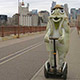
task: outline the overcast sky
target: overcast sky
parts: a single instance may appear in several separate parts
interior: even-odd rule
[[[58,5],[59,4],[63,4],[62,5],[66,3],[68,4],[69,9],[72,8],[80,8],[80,0],[24,0],[27,5],[28,2],[30,6],[29,9],[29,10],[36,9],[38,9],[38,11],[43,10],[48,10],[50,13],[50,9],[52,1],[56,1]],[[0,14],[7,14],[8,16],[12,16],[14,14],[18,12],[18,0],[4,0],[0,0],[1,1],[0,4]],[[19,0],[20,1],[22,0]]]

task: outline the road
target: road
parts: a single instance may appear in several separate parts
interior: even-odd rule
[[[6,41],[2,43],[1,41],[0,44],[1,42],[0,49],[0,80],[31,80],[31,79],[34,75],[42,66],[44,64],[48,57],[49,56],[45,54],[47,54],[43,40],[44,34],[38,34],[38,35],[24,38],[12,40]]]
[[[37,34],[39,35],[27,37],[19,39],[11,40],[3,42],[0,42],[0,80],[55,80],[53,79],[45,79],[43,72],[43,66],[46,61],[48,58],[48,54],[46,50],[45,45],[43,40],[44,34]],[[80,58],[79,60],[80,56],[80,36],[77,35],[77,33],[76,29],[71,29],[70,42],[69,53],[67,55],[66,60],[68,64],[68,79],[66,80],[80,80]]]

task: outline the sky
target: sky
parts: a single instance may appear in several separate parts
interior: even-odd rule
[[[61,4],[62,5],[66,3],[68,4],[69,10],[72,8],[78,8],[76,9],[80,8],[80,0],[24,0],[25,4],[29,3],[30,6],[29,7],[30,12],[32,9],[38,9],[38,11],[42,10],[46,10],[50,12],[50,8],[52,3],[52,1],[56,1],[58,3],[56,4]],[[18,13],[18,0],[0,0],[0,14],[5,14],[9,16],[11,16],[16,13]],[[22,0],[19,0],[20,3]]]

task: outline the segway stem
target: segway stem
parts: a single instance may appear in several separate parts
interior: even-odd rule
[[[54,53],[54,69],[56,70],[57,65],[56,64],[56,41],[57,40],[53,39],[54,43],[53,41],[54,51],[53,55]]]
[[[49,39],[53,41],[54,50],[53,55],[54,53],[54,69],[55,75],[57,70],[56,66],[57,68],[56,59],[56,40],[58,40],[58,38],[54,38],[50,37]]]

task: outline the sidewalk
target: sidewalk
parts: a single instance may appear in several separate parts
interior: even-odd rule
[[[18,43],[29,40],[35,38],[39,37],[43,35],[44,35],[45,32],[38,32],[34,33],[29,33],[22,35],[21,33],[20,38],[18,38],[15,36],[14,35],[10,36],[6,36],[3,38],[4,39],[0,41],[0,48],[14,44]]]
[[[0,37],[0,41],[11,40],[12,39],[16,39],[18,36],[18,34],[14,35],[15,34],[12,34],[9,36]],[[20,34],[20,38],[33,35],[43,33],[45,31],[40,31],[42,32],[38,32],[28,33],[22,34],[24,33]]]
[[[80,80],[80,37],[77,33],[76,27],[72,32],[70,38],[70,46],[69,51],[67,55],[66,60],[68,64],[68,76],[67,80]],[[31,80],[60,80],[58,79],[46,79],[44,76],[44,71],[43,66],[33,77]]]

